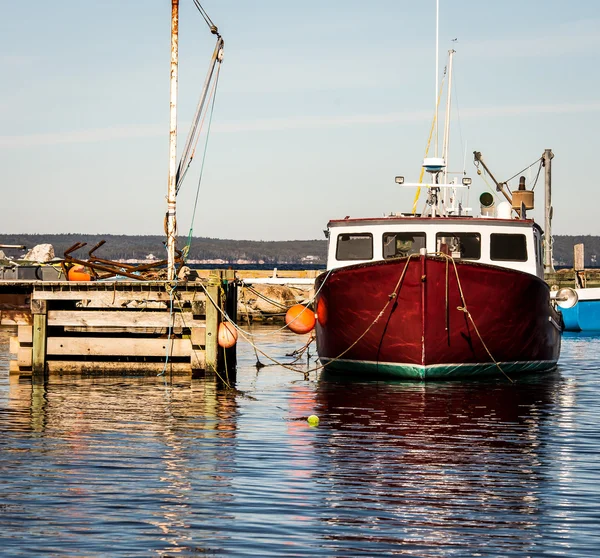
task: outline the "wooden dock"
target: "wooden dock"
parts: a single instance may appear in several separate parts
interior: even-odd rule
[[[225,350],[218,346],[218,329],[225,313],[236,322],[237,287],[233,271],[213,271],[208,279],[178,283],[173,287],[164,281],[99,281],[95,282],[37,281],[0,281],[0,325],[17,326],[17,336],[11,339],[11,351],[16,357],[11,363],[11,372],[23,375],[31,374],[34,382],[44,381],[49,374],[155,374],[163,372],[170,374],[234,373],[236,361],[235,347]]]

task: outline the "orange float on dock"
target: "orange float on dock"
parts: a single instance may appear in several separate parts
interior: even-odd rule
[[[295,333],[300,334],[305,334],[310,332],[315,326],[315,315],[313,310],[301,304],[297,304],[288,309],[285,320],[288,328]]]

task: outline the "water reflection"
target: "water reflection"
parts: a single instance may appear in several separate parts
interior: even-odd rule
[[[489,545],[494,536],[502,540],[506,550],[520,551],[529,548],[539,526],[540,497],[550,464],[544,453],[543,424],[565,385],[558,373],[540,378],[520,380],[517,385],[494,382],[411,383],[391,382],[352,384],[331,378],[321,380],[316,394],[319,413],[327,422],[330,433],[315,440],[322,478],[332,487],[327,494],[322,520],[330,529],[334,540],[372,545],[373,552],[393,540],[410,548],[429,549],[440,547],[447,556],[453,549]],[[362,510],[356,514],[347,510]]]
[[[248,346],[241,346],[237,387],[250,395],[223,390],[210,380],[178,380],[174,385],[157,378],[52,378],[45,387],[9,375],[4,353],[9,348],[0,331],[0,510],[0,546],[9,554],[166,556],[179,555],[373,556],[392,553],[427,556],[575,554],[593,546],[600,493],[597,470],[599,361],[596,340],[565,339],[563,369],[555,374],[519,379],[516,386],[500,381],[429,383],[376,382],[350,383],[325,376],[305,382],[302,375],[277,366],[256,369],[257,354]],[[305,341],[283,335],[259,343],[271,354],[285,354]],[[319,428],[309,428],[305,417],[314,413],[322,419]]]
[[[0,429],[6,434],[0,460],[10,464],[11,471],[20,466],[25,473],[19,480],[11,480],[4,493],[5,500],[15,500],[13,539],[43,531],[51,547],[37,549],[52,552],[56,547],[68,552],[71,544],[85,534],[93,535],[96,547],[88,550],[109,553],[118,547],[120,553],[139,549],[138,537],[150,537],[154,550],[174,554],[185,548],[203,549],[191,541],[190,525],[193,518],[209,515],[216,520],[231,520],[231,515],[223,512],[223,503],[233,499],[230,477],[235,445],[227,440],[235,439],[238,407],[235,394],[217,387],[212,380],[189,380],[170,385],[158,378],[51,378],[46,385],[32,386],[30,381],[11,377],[6,405],[0,414]],[[111,531],[129,533],[118,542],[112,540]],[[211,535],[216,539],[224,537],[215,523]],[[59,510],[55,515],[40,512],[47,507]],[[28,486],[37,476],[42,482]]]

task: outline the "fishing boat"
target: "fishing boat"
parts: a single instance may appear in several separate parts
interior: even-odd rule
[[[480,196],[481,215],[474,216],[458,201],[460,190],[470,188],[471,178],[450,181],[447,168],[449,92],[442,156],[428,157],[423,161],[423,171],[430,177],[427,183],[405,183],[403,176],[395,177],[399,185],[427,189],[427,198],[424,211],[374,218],[349,218],[332,220],[327,224],[328,251],[327,270],[316,279],[316,339],[319,359],[328,371],[360,374],[363,378],[373,375],[424,380],[493,375],[511,376],[519,372],[540,372],[553,369],[558,362],[563,327],[561,316],[551,300],[549,287],[544,280],[544,235],[541,227],[526,214],[533,206],[533,191],[527,190],[523,177],[517,190],[511,192],[500,183],[500,190],[506,199],[497,205],[489,191]],[[547,149],[543,156],[548,179],[552,154]],[[484,164],[480,153],[475,152],[476,164]],[[436,112],[439,103],[436,84]]]

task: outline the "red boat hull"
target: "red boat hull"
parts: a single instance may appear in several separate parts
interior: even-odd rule
[[[320,359],[330,369],[348,372],[364,372],[408,378],[429,379],[549,370],[555,367],[559,356],[562,330],[561,316],[551,305],[548,285],[534,275],[495,266],[465,261],[453,261],[435,256],[419,256],[344,267],[322,274],[317,280],[317,346]]]

